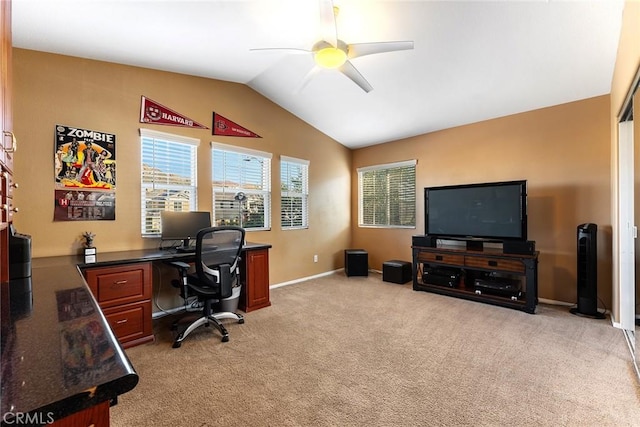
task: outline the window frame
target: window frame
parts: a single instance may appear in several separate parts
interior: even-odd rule
[[[139,128],[140,137],[141,195],[141,237],[161,237],[160,214],[161,210],[178,211],[178,200],[171,200],[168,194],[164,201],[165,209],[151,209],[146,206],[153,200],[148,198],[147,189],[160,189],[164,188],[169,191],[187,191],[191,197],[187,200],[189,212],[196,210],[198,205],[198,189],[197,172],[198,168],[197,153],[200,143],[200,139],[143,128]],[[151,150],[155,151],[157,146],[156,140],[168,144],[179,144],[189,148],[189,154],[190,164],[188,168],[190,176],[186,179],[190,180],[190,185],[182,185],[178,183],[171,183],[166,179],[162,180],[156,172],[152,172],[152,179],[149,183],[145,176],[146,172],[145,165],[145,147],[145,140],[151,140]],[[154,161],[150,166],[154,169],[158,170],[163,166]],[[156,211],[157,215],[148,216],[149,210]],[[167,158],[171,158],[171,152],[166,149]],[[158,224],[157,228],[153,227],[154,222]]]
[[[417,160],[411,160],[375,165],[365,167],[357,168],[358,180],[358,226],[362,228],[391,228],[416,229],[417,205]],[[365,209],[363,182],[364,176],[367,172],[378,172],[405,169],[405,168],[413,167],[414,180],[413,185],[412,201],[413,205],[413,225],[394,224],[390,224],[391,214],[387,212],[387,224],[364,223]],[[391,204],[389,199],[391,195],[388,191],[384,201],[388,211]],[[407,192],[404,196],[408,196],[411,192]],[[412,203],[409,199],[408,203]]]
[[[281,155],[280,158],[280,181],[281,197],[280,218],[282,230],[288,230],[309,229],[309,173],[310,161],[302,159]],[[284,225],[283,220],[285,213],[285,205],[284,200],[289,197],[294,198],[300,198],[301,202],[301,217],[302,215],[301,225]],[[283,182],[284,164],[297,166],[302,174],[302,192],[291,191],[284,188],[285,182]],[[287,173],[290,174],[290,166],[287,166]]]
[[[246,231],[267,231],[271,230],[272,193],[271,190],[271,166],[272,154],[267,152],[232,145],[224,144],[212,141],[210,158],[211,164],[211,181],[212,203],[212,220],[214,225],[223,225],[217,215],[216,202],[216,192],[227,193],[237,195],[240,191],[249,197],[252,195],[262,197],[263,203],[263,217],[264,219],[262,227],[247,227],[246,223],[242,224]],[[217,186],[213,176],[216,173],[214,155],[216,150],[244,156],[243,160],[251,161],[255,159],[262,162],[261,178],[262,182],[262,189],[257,189],[244,186],[240,183],[236,186]],[[228,199],[226,203],[233,203],[233,199]],[[225,223],[239,225],[232,222]],[[225,203],[224,200],[219,203]],[[247,210],[251,210],[250,206]]]

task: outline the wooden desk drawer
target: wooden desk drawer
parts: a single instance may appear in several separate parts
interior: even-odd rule
[[[525,266],[520,260],[510,260],[487,257],[465,256],[465,266],[493,270],[508,271],[523,274],[525,273]]]
[[[104,309],[103,312],[113,331],[120,342],[125,348],[134,344],[126,345],[125,344],[133,341],[137,344],[147,341],[153,340],[152,331],[152,324],[151,301],[138,302]]]
[[[102,308],[150,299],[152,294],[151,275],[151,263],[137,263],[125,265],[109,267],[91,268],[85,270],[85,276],[93,294]]]
[[[418,262],[434,263],[455,265],[460,266],[464,266],[464,256],[462,255],[440,253],[422,252],[418,254]]]

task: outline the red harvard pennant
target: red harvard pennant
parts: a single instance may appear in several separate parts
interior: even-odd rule
[[[209,128],[172,110],[162,105],[143,96],[141,102],[140,121],[142,123],[148,123],[162,125],[168,125],[194,128],[207,129]]]

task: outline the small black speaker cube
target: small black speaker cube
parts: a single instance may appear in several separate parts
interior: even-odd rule
[[[409,262],[397,260],[392,260],[383,262],[383,273],[382,277],[383,281],[395,283],[399,284],[403,284],[408,282],[412,280],[412,264]]]
[[[345,252],[345,272],[347,276],[368,276],[368,254],[365,250],[361,249],[346,249]]]
[[[535,241],[510,241],[508,240],[503,242],[503,252],[507,254],[511,254],[532,255],[535,253]]]

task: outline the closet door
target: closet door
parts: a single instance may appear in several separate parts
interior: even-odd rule
[[[634,109],[635,117],[633,121],[634,159],[634,172],[635,176],[634,181],[634,214],[635,224],[640,224],[640,91],[636,89],[632,102]],[[634,316],[635,324],[631,338],[631,346],[633,350],[637,367],[640,359],[638,344],[640,329],[638,322],[640,313],[640,240],[636,235],[634,250],[635,248],[635,266],[634,270],[635,274],[635,291],[633,301],[633,308],[630,308]]]
[[[618,247],[619,265],[618,269],[620,304],[620,328],[627,330],[634,330],[635,326],[635,239],[636,229],[634,223],[634,152],[633,129],[633,119],[619,123],[619,136],[618,159],[619,168],[618,185],[618,211],[619,243]]]

